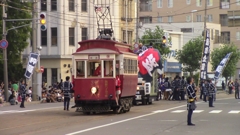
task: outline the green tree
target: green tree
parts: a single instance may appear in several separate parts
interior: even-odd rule
[[[148,44],[153,43],[153,47],[157,49],[158,49],[161,54],[161,55],[165,56],[165,55],[170,53],[170,51],[169,47],[164,47],[161,45],[162,39],[163,35],[164,37],[164,33],[163,29],[162,29],[158,26],[156,26],[156,27],[153,31],[148,29],[148,30],[145,31],[143,36],[141,37],[140,42],[144,44],[145,46],[145,44],[150,45]]]
[[[8,31],[7,36],[7,40],[9,44],[7,50],[8,56],[7,54],[8,68],[8,76],[9,80],[17,80],[23,77],[24,73],[23,68],[21,61],[22,55],[23,50],[29,45],[27,39],[29,39],[31,31],[30,25],[25,27],[24,27],[13,30]],[[22,3],[21,4],[19,0],[11,0],[11,2],[7,2],[6,7],[7,19],[30,19],[32,18],[31,14],[30,3]],[[26,24],[30,24],[31,21],[15,21],[13,22],[6,22],[6,30],[7,30],[14,27],[21,26]],[[3,64],[2,57],[0,57],[0,67],[3,67]],[[2,31],[2,20],[0,22],[0,33],[4,33]],[[0,76],[3,76],[3,68],[0,68]],[[1,5],[0,12],[0,17],[2,18],[2,7]]]
[[[220,63],[223,58],[229,53],[232,52],[232,54],[224,70],[223,71],[222,76],[226,78],[226,82],[227,80],[227,78],[233,76],[235,73],[237,64],[240,59],[240,52],[238,50],[237,46],[233,44],[228,44],[230,45],[225,44],[227,45],[224,45],[219,48],[214,49],[211,53],[211,58],[212,70],[215,71],[217,67]]]
[[[200,64],[202,52],[203,46],[203,39],[201,36],[193,39],[192,39],[185,44],[182,48],[181,50],[177,50],[175,58],[179,61],[179,63],[183,64],[183,66],[182,70],[185,72],[190,72],[191,77],[192,76],[194,71],[198,71],[196,70],[200,69]]]

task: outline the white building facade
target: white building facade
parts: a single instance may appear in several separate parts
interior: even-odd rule
[[[111,14],[114,33],[117,33],[113,36],[117,39],[120,39],[119,30],[119,18],[118,20],[119,12],[119,8],[113,8],[118,6],[119,3],[114,0],[110,0],[104,1],[106,3],[99,3],[102,1],[94,0],[42,0],[38,4],[37,8],[39,14],[44,11],[46,14],[46,21],[47,31],[40,31],[40,25],[38,25],[37,42],[37,46],[42,46],[41,54],[40,59],[40,65],[44,67],[44,72],[42,75],[42,81],[47,83],[49,86],[56,82],[59,82],[62,78],[64,81],[66,76],[71,76],[72,60],[72,55],[79,47],[78,42],[91,39],[96,39],[99,34],[97,20],[95,10],[95,6],[101,6],[101,9],[104,13],[106,6],[110,7]],[[24,66],[26,67],[28,55],[32,52],[32,46],[31,41],[28,47],[24,50],[23,54],[23,58]]]

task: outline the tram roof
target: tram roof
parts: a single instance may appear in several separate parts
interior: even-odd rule
[[[105,54],[103,53],[110,54],[117,54],[130,53],[134,54],[132,50],[130,48],[131,45],[126,44],[124,43],[120,43],[115,41],[109,40],[86,40],[84,41],[78,42],[78,43],[80,46],[73,55],[80,54],[92,54],[96,53],[97,54]]]

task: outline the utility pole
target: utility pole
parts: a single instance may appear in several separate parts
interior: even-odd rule
[[[137,8],[136,11],[137,11],[136,16],[137,14],[136,23],[136,42],[139,43],[138,31],[139,27],[139,0],[136,0],[137,3],[135,4],[137,5],[136,8]]]
[[[8,101],[9,94],[8,89],[8,69],[7,54],[7,48],[5,48],[4,50],[3,48],[3,52],[4,66],[4,89],[5,97],[5,101]],[[2,0],[3,5],[2,6],[2,15],[3,19],[2,20],[3,28],[3,32],[2,39],[5,39],[6,41],[6,34],[7,36],[6,27],[6,21],[5,19],[7,18],[7,14],[4,12],[6,12],[5,9],[6,0]]]
[[[125,2],[126,9],[125,7],[125,22],[126,28],[125,33],[126,31],[125,35],[125,39],[128,45],[129,44],[131,43],[128,43],[128,0],[125,0],[126,4]]]
[[[32,52],[35,53],[37,52],[37,28],[36,17],[37,19],[36,15],[37,3],[35,0],[33,0],[32,5],[32,17],[33,21],[32,22],[32,44],[33,42],[32,47]],[[32,92],[33,94],[32,95],[33,101],[38,101],[38,86],[37,88],[38,81],[37,72],[33,72],[32,81],[32,86],[33,90],[32,88],[33,92]]]

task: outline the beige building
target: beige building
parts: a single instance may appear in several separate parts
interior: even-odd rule
[[[195,22],[204,22],[204,15],[205,1],[207,1],[207,22],[219,24],[221,25],[221,32],[217,33],[213,33],[214,37],[217,42],[226,43],[232,43],[232,42],[240,48],[240,0],[140,0],[139,11],[140,22],[143,24],[150,23],[169,23],[169,25],[174,23]],[[236,75],[238,77],[240,74],[240,63],[238,63]],[[194,32],[197,29],[193,29]],[[191,25],[188,26],[191,28]]]
[[[133,44],[136,36],[136,19],[136,1],[134,0],[120,0],[118,1],[120,6],[119,5],[120,21],[120,28],[119,35],[121,35],[121,40],[119,40],[123,42],[125,41],[129,44]],[[128,34],[127,35],[127,40],[126,37],[126,30]],[[126,22],[127,19],[127,24]]]
[[[170,23],[172,24],[166,23],[153,23],[143,24],[141,28],[139,30],[139,36],[141,37],[146,29],[149,29],[154,30],[156,26],[158,26],[163,29],[164,29],[165,33],[170,33],[166,35],[169,35],[172,39],[172,46],[170,47],[171,53],[167,59],[167,61],[173,62],[177,62],[176,61],[173,57],[174,57],[176,53],[175,51],[180,49],[190,40],[199,36],[201,36],[204,29],[204,23],[202,22],[196,22],[192,23],[186,22],[184,23]],[[211,36],[210,45],[210,51],[211,51],[215,48],[220,47],[220,44],[216,41],[218,41],[218,38],[214,38],[221,32],[221,26],[220,24],[210,23],[206,23],[207,28],[210,30],[210,38]],[[212,66],[209,61],[208,68],[208,72],[211,72],[212,70]],[[184,76],[186,76],[189,74],[187,73],[183,73]],[[192,26],[194,29],[194,31],[192,31]]]
[[[42,12],[46,12],[47,30],[42,32],[38,24],[37,42],[37,46],[42,46],[41,54],[40,59],[40,65],[44,67],[44,72],[41,77],[40,82],[47,82],[48,86],[52,85],[53,83],[58,82],[62,79],[66,80],[65,79],[66,76],[71,76],[72,66],[72,53],[76,51],[77,48],[79,48],[78,42],[81,41],[91,39],[95,39],[99,36],[98,21],[96,16],[95,7],[98,7],[99,14],[106,11],[108,6],[109,7],[112,20],[112,24],[114,32],[114,36],[119,42],[122,38],[122,33],[120,29],[121,20],[119,20],[120,13],[119,10],[120,8],[115,7],[121,7],[118,1],[112,0],[103,1],[97,0],[41,0],[41,2],[38,2],[38,13]],[[29,42],[29,46],[24,50],[23,55],[23,63],[26,69],[29,54],[32,50],[31,40]],[[110,25],[107,25],[107,28],[110,28]],[[105,23],[110,24],[110,21]]]

